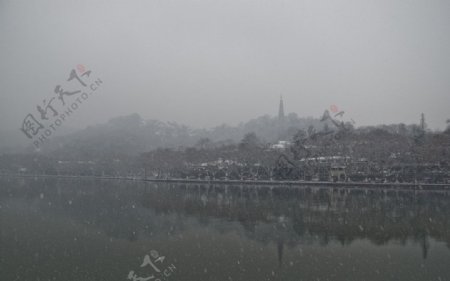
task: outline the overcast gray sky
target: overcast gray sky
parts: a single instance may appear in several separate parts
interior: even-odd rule
[[[355,119],[357,125],[370,125],[383,123],[418,122],[423,111],[431,128],[444,128],[446,119],[450,117],[450,0],[364,0],[220,1],[161,0],[157,1],[52,1],[0,0],[0,129],[19,128],[26,114],[36,112],[36,107],[43,99],[55,96],[53,89],[67,79],[70,69],[82,63],[104,82],[102,88],[77,111],[66,126],[79,127],[95,124],[116,116],[137,112],[143,117],[183,123],[197,127],[209,127],[223,123],[234,124],[265,114],[276,114],[280,93],[285,98],[285,111],[304,116],[318,116],[333,103],[346,112],[346,117]]]

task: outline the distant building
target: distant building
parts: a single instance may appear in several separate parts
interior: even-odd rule
[[[287,141],[278,141],[278,143],[274,144],[273,144],[269,147],[274,150],[285,150],[291,146],[291,142]]]
[[[346,181],[347,178],[345,169],[347,168],[344,166],[332,165],[330,170],[330,174],[331,180],[335,182],[340,181]]]

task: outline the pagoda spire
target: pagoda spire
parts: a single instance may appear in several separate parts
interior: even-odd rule
[[[280,121],[284,120],[285,115],[284,113],[284,109],[283,98],[281,94],[280,97],[280,101],[279,106],[278,117]]]
[[[285,136],[285,126],[286,128],[285,120],[285,116],[284,107],[283,98],[280,94],[280,101],[279,106],[277,127],[278,131],[278,140],[282,140]]]

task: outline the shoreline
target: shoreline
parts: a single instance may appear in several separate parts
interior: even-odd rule
[[[100,176],[81,176],[59,175],[32,175],[10,174],[0,174],[0,177],[13,177],[36,178],[60,178],[83,179],[123,180],[149,182],[172,183],[199,184],[219,184],[242,185],[262,185],[285,186],[307,186],[336,187],[349,188],[362,187],[375,189],[378,187],[386,189],[400,189],[417,190],[446,190],[450,191],[450,183],[446,184],[420,183],[383,183],[361,182],[338,182],[316,181],[289,181],[267,180],[212,180],[190,179],[160,179],[136,177],[122,177]]]

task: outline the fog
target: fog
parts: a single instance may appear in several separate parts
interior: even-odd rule
[[[409,280],[449,280],[450,237],[450,0],[14,0],[0,0],[0,250],[0,280],[168,280]]]
[[[450,1],[394,1],[390,0],[362,1],[140,1],[1,1],[0,7],[0,130],[12,130],[20,136],[20,126],[25,116],[36,111],[36,106],[53,95],[55,86],[66,80],[71,69],[82,63],[103,81],[102,89],[92,98],[65,124],[65,128],[81,128],[106,121],[111,118],[136,112],[144,118],[178,122],[196,127],[209,127],[225,123],[232,125],[265,114],[277,115],[279,97],[283,96],[286,112],[295,112],[300,116],[320,116],[326,108],[335,105],[358,125],[374,125],[384,123],[418,123],[422,111],[430,128],[444,129],[450,102]]]

